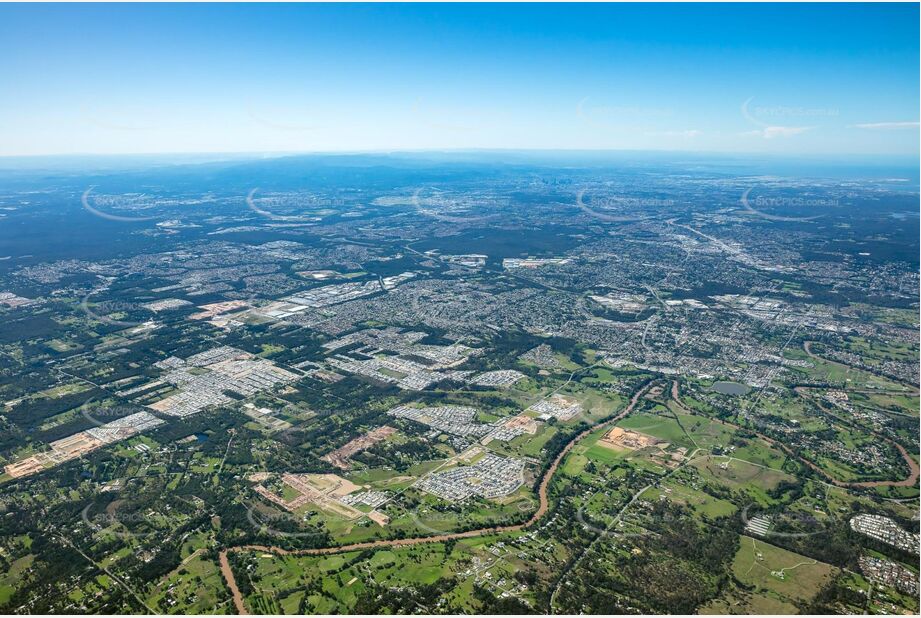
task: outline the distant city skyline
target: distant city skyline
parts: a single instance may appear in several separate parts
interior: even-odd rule
[[[0,5],[0,85],[6,94],[0,102],[0,156],[95,154],[325,152],[466,149],[646,150],[805,155],[835,154],[915,156],[919,153],[919,8],[917,4],[525,5],[215,5]]]

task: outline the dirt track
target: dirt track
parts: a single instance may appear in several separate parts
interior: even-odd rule
[[[272,546],[252,545],[243,545],[230,547],[221,551],[219,555],[220,570],[232,594],[235,607],[240,615],[248,615],[243,598],[236,583],[228,558],[229,553],[243,551],[256,551],[281,555],[323,555],[371,549],[408,546],[484,536],[492,534],[518,531],[529,527],[537,522],[548,512],[550,504],[548,494],[549,485],[560,464],[574,445],[596,430],[616,423],[631,413],[639,400],[651,386],[647,383],[634,394],[626,408],[617,416],[588,428],[571,439],[553,461],[543,475],[538,491],[539,506],[526,523],[513,525],[484,528],[470,531],[438,535],[389,540],[369,541],[325,548],[290,550]]]

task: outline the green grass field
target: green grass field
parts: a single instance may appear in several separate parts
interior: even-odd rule
[[[15,591],[22,577],[28,570],[32,563],[34,558],[30,553],[13,561],[6,573],[0,579],[0,604],[6,604]]]
[[[597,444],[597,442],[585,450],[585,456],[589,459],[596,462],[604,464],[612,464],[622,461],[624,457],[631,452],[626,449],[615,449]]]
[[[756,592],[787,603],[812,599],[837,571],[835,567],[774,546],[747,536],[742,536],[739,550],[734,559],[732,566],[733,573],[738,580],[746,584],[755,586]]]
[[[654,415],[646,413],[637,413],[629,416],[621,421],[617,425],[623,428],[632,430],[649,435],[679,446],[684,446],[688,448],[694,448],[693,444],[675,419],[666,416]]]
[[[731,515],[737,511],[737,507],[730,502],[713,497],[703,492],[681,484],[671,479],[660,487],[652,489],[643,494],[645,499],[654,501],[660,496],[664,496],[670,501],[690,506],[696,511],[711,519]]]
[[[792,481],[794,477],[778,470],[759,466],[721,456],[706,456],[697,459],[691,464],[698,470],[703,478],[711,480],[727,486],[732,489],[744,491],[754,500],[764,505],[769,505],[774,501],[767,495],[766,491],[774,488],[783,480]]]

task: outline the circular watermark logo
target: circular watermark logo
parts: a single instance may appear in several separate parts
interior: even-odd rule
[[[101,427],[111,422],[142,411],[140,407],[118,403],[104,403],[94,398],[90,398],[80,406],[79,410],[82,416],[96,427]]]
[[[154,522],[148,514],[135,511],[120,513],[117,509],[100,512],[93,512],[93,503],[89,503],[81,512],[81,520],[90,528],[96,532],[105,532],[116,536],[123,540],[143,538],[157,534],[156,530],[142,532],[131,530],[139,525],[145,525],[151,528],[155,528]]]
[[[300,446],[304,441],[305,427],[298,425],[292,425],[292,426],[284,429],[275,435],[274,439],[288,446]],[[297,412],[293,412],[292,415],[297,416]]]
[[[751,199],[752,188],[747,188],[739,199],[746,213],[772,221],[789,222],[807,222],[822,218],[824,214],[802,217],[776,215],[760,210],[764,208],[821,208],[836,207],[840,204],[837,199],[795,196],[770,197],[758,196]]]
[[[657,198],[609,196],[602,198],[594,198],[590,200],[591,205],[585,204],[585,196],[588,190],[582,189],[576,194],[576,206],[587,215],[604,222],[633,222],[642,220],[647,217],[634,211],[650,208],[665,208],[674,206],[674,200]]]
[[[805,125],[799,124],[805,120],[810,123],[820,118],[836,117],[840,114],[837,108],[808,108],[800,106],[757,106],[752,104],[755,97],[750,97],[740,105],[741,115],[749,122],[759,128],[747,132],[742,135],[758,136],[766,139],[787,138],[802,134],[807,131],[817,128],[815,124]],[[796,125],[785,124],[787,122],[796,122]]]
[[[250,190],[245,199],[248,209],[263,217],[275,221],[286,223],[313,224],[320,222],[327,213],[320,213],[309,215],[282,215],[268,210],[268,203],[282,199],[281,197],[273,198],[256,198],[256,194],[261,190],[257,187]],[[341,200],[322,198],[318,198],[314,196],[285,196],[291,199],[296,199],[301,202],[297,207],[313,209],[324,209],[345,206],[345,202]]]
[[[749,483],[765,475],[769,469],[764,466],[753,464],[745,460],[740,459],[724,454],[715,455],[711,453],[707,453],[701,456],[709,461],[711,460],[715,463],[715,459],[724,459],[715,466],[721,472],[710,471],[715,474],[723,473],[737,483]]]
[[[158,220],[158,216],[134,216],[118,215],[102,211],[91,203],[90,196],[95,187],[90,187],[85,190],[81,197],[81,203],[84,209],[96,216],[107,220],[119,222],[144,222]]]
[[[774,537],[783,538],[803,538],[817,535],[827,531],[828,527],[808,512],[800,511],[791,511],[780,509],[771,509],[766,511],[759,505],[752,503],[745,506],[741,512],[741,518],[747,534],[764,538]]]
[[[662,120],[673,117],[674,110],[667,108],[660,108],[637,105],[608,105],[593,103],[591,96],[585,96],[575,105],[576,116],[584,123],[596,128],[622,130],[634,132],[638,130],[646,133],[650,132],[648,126],[652,124],[661,124]],[[647,123],[647,128],[641,125]]]
[[[135,132],[150,131],[160,128],[159,123],[153,120],[156,114],[153,109],[129,108],[121,105],[107,108],[97,105],[83,104],[79,109],[84,122],[95,127],[111,131],[128,132]]]
[[[467,134],[482,130],[484,123],[484,114],[477,110],[468,108],[458,108],[452,109],[447,107],[435,105],[420,96],[413,101],[410,111],[415,122],[431,128]]]
[[[417,511],[409,511],[410,518],[419,529],[434,535],[440,535],[452,533],[452,524],[456,524],[458,520],[458,514],[448,513],[443,513],[439,511],[427,511],[417,515]]]
[[[153,324],[155,312],[144,303],[128,300],[116,299],[91,302],[91,297],[105,290],[98,289],[89,292],[80,300],[80,308],[87,316],[96,321],[111,325],[125,328]],[[116,315],[133,316],[141,314],[147,319],[125,319],[124,317],[114,318],[109,316]]]
[[[440,291],[427,288],[409,288],[415,284],[410,282],[406,287],[413,291],[407,295],[405,303],[398,308],[399,313],[407,316],[407,322],[413,324],[422,324],[446,331],[448,336],[456,339],[455,343],[469,342],[474,347],[478,347],[483,327],[497,332],[497,327],[484,323],[480,313],[475,314],[466,307],[459,307],[453,295]],[[491,300],[476,296],[481,308],[487,306]]]
[[[411,198],[411,202],[416,211],[423,215],[443,222],[459,224],[468,223],[476,223],[495,220],[499,218],[499,214],[479,215],[470,214],[467,209],[469,205],[465,204],[458,208],[460,203],[447,197],[436,189],[432,188],[427,196],[422,196],[424,188],[416,188]]]
[[[248,507],[246,513],[247,520],[259,533],[282,538],[310,538],[326,536],[326,532],[315,530],[303,530],[303,519],[291,513],[275,510],[268,511],[252,502]],[[280,527],[292,528],[288,530],[281,530]]]
[[[600,536],[621,539],[643,538],[652,536],[656,534],[654,530],[637,522],[626,520],[624,516],[639,498],[644,493],[651,488],[647,487],[626,505],[615,515],[613,520],[605,527],[596,523],[586,513],[587,505],[583,504],[576,512],[576,519],[582,527]],[[666,511],[655,517],[656,528],[679,522],[681,518],[671,511]]]
[[[280,132],[311,132],[328,128],[326,125],[311,121],[306,123],[303,119],[304,113],[299,113],[299,117],[295,117],[290,113],[279,110],[270,111],[257,106],[256,101],[249,100],[246,105],[246,113],[253,122],[264,127]]]
[[[456,529],[461,520],[461,513],[444,512],[430,509],[422,512],[414,511],[408,511],[409,517],[418,528],[433,535],[441,535],[459,533],[463,531]],[[526,498],[517,503],[515,509],[520,513],[526,514],[533,513],[537,508],[537,503],[531,498]],[[491,527],[486,522],[477,526],[485,529]],[[493,524],[498,527],[505,524]]]

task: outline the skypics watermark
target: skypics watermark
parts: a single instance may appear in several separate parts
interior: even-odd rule
[[[442,535],[452,533],[452,524],[456,524],[458,520],[458,515],[450,513],[442,513],[438,511],[427,511],[420,516],[413,510],[408,512],[410,518],[419,529],[433,535]]]
[[[257,187],[250,190],[245,200],[248,209],[265,218],[282,223],[315,224],[323,220],[323,216],[330,213],[318,213],[307,215],[282,215],[268,210],[269,204],[278,202],[281,198],[275,197],[255,198],[260,189]],[[346,205],[344,201],[340,200],[307,196],[302,199],[301,203],[296,207],[308,209],[342,207]]]
[[[821,218],[824,214],[801,217],[778,215],[766,212],[760,209],[769,208],[789,209],[794,208],[830,208],[840,206],[837,199],[813,197],[793,196],[767,197],[761,195],[751,198],[752,188],[747,188],[739,199],[746,213],[772,221],[791,222],[807,222]]]
[[[367,134],[371,127],[350,116],[348,104],[333,109],[320,107],[317,100],[306,101],[284,108],[263,104],[250,99],[245,106],[245,114],[254,124],[278,134],[285,133],[300,134],[301,140],[312,138],[319,140],[339,136]],[[402,113],[394,117],[394,130],[401,126],[416,126],[461,134],[468,134],[482,131],[489,125],[495,125],[500,121],[493,110],[447,105],[436,102],[434,98],[421,96],[411,100],[405,99],[401,106]],[[300,150],[304,150],[302,142]]]
[[[140,407],[116,403],[104,403],[94,398],[90,398],[80,406],[79,410],[82,416],[96,427],[101,427],[113,421],[142,411]]]
[[[828,526],[807,512],[779,510],[763,511],[759,505],[749,504],[742,510],[740,515],[746,534],[760,538],[805,538],[825,533],[829,530]],[[600,536],[619,539],[633,539],[654,536],[656,528],[661,529],[673,524],[684,523],[685,519],[669,511],[645,524],[641,521],[629,521],[624,517],[629,504],[615,516],[607,526],[603,527],[593,522],[586,515],[586,505],[582,506],[576,513],[576,519],[585,528]]]
[[[603,537],[622,539],[633,539],[649,537],[657,534],[652,527],[648,527],[637,521],[628,521],[625,516],[630,508],[642,494],[649,490],[652,486],[647,486],[634,499],[629,502],[616,514],[608,525],[603,527],[592,521],[586,514],[587,504],[583,504],[576,512],[576,519],[585,529]],[[678,523],[682,519],[670,511],[666,512],[655,519],[656,527],[662,528],[670,524]]]
[[[800,106],[759,106],[747,107],[750,112],[758,117],[775,118],[787,118],[794,117],[809,118],[838,116],[840,111],[836,108],[808,108]],[[750,98],[746,103],[750,103],[754,98]]]
[[[434,129],[467,134],[482,131],[486,124],[484,115],[481,111],[469,108],[451,108],[434,104],[422,97],[418,97],[412,104],[410,112],[414,121],[430,128]]]
[[[798,106],[753,106],[754,96],[741,103],[740,109],[741,115],[748,121],[759,128],[743,134],[759,136],[765,139],[789,138],[817,128],[816,119],[836,117],[840,114],[838,108],[810,108]],[[786,124],[793,121],[797,124]]]
[[[93,320],[113,326],[124,328],[138,327],[143,325],[152,324],[155,313],[144,303],[132,301],[114,300],[104,300],[97,302],[91,302],[91,297],[105,290],[93,290],[85,295],[80,302],[80,309]],[[134,315],[146,313],[150,315],[143,320],[131,320],[120,317],[114,319],[111,315],[121,316]]]
[[[825,533],[828,529],[828,525],[821,522],[808,512],[777,509],[766,511],[759,505],[753,503],[745,506],[741,512],[741,518],[745,528],[745,532],[751,535],[763,538],[803,538]]]
[[[84,209],[96,216],[111,221],[132,223],[139,222],[144,222],[156,220],[160,217],[154,216],[134,216],[118,215],[102,211],[91,203],[90,196],[95,187],[88,187],[81,196],[81,203]]]
[[[109,131],[128,132],[134,133],[138,132],[151,131],[162,128],[159,122],[152,120],[156,115],[152,109],[128,108],[117,106],[103,109],[99,106],[84,104],[80,106],[80,114],[85,123],[94,127]]]
[[[583,189],[576,194],[576,206],[583,212],[592,217],[605,222],[633,222],[643,220],[647,215],[636,212],[641,209],[652,208],[668,208],[675,205],[675,200],[650,197],[633,197],[615,196],[595,197],[590,200],[591,205],[586,204],[584,200],[587,190]]]
[[[291,514],[280,511],[267,511],[257,507],[257,503],[251,503],[248,507],[246,513],[247,520],[259,533],[282,538],[306,538],[323,537],[327,533],[317,530],[307,531],[303,530],[303,519]],[[280,528],[292,528],[287,531]]]
[[[110,504],[110,508],[103,512],[92,512],[93,504],[89,503],[81,512],[81,519],[88,527],[96,532],[104,532],[114,535],[123,540],[144,538],[157,534],[157,530],[137,531],[139,527],[155,528],[155,523],[150,514],[136,511],[121,513],[116,509],[109,510],[115,503]]]
[[[408,511],[409,517],[419,529],[434,535],[441,535],[461,533],[457,526],[461,519],[461,513],[443,512],[432,510],[427,510],[419,514],[415,511]],[[526,514],[536,512],[537,504],[532,498],[526,498],[517,503],[516,507],[519,512]],[[490,527],[485,523],[478,526],[482,528]]]
[[[630,105],[600,105],[592,102],[592,97],[586,96],[577,103],[575,110],[578,118],[592,127],[608,129],[638,131],[650,132],[639,125],[643,123],[659,124],[661,120],[673,117],[675,113],[673,109]],[[678,132],[690,137],[696,136],[700,132],[692,131],[690,132]]]
[[[480,215],[471,214],[467,204],[460,205],[457,201],[449,199],[444,193],[432,188],[427,196],[422,196],[423,188],[418,188],[413,192],[411,203],[417,212],[425,216],[444,222],[458,224],[483,222],[496,220],[499,216],[498,214]],[[500,203],[492,206],[499,207]]]
[[[250,100],[245,107],[246,114],[254,123],[278,132],[308,133],[330,128],[326,125],[315,121],[315,114],[310,116],[310,121],[303,120],[306,114],[300,113],[298,118],[294,118],[290,113],[281,113],[277,110],[271,113],[267,113]],[[281,119],[282,115],[287,118]]]

